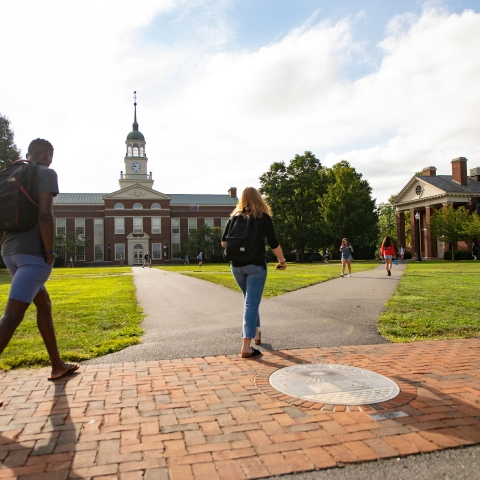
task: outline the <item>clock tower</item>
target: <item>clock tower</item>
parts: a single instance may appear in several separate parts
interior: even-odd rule
[[[133,129],[128,135],[125,142],[126,146],[126,154],[124,158],[125,171],[121,172],[119,182],[121,190],[122,189],[135,184],[140,184],[152,189],[153,184],[152,173],[147,171],[148,159],[145,152],[145,140],[144,136],[138,129],[138,124],[136,114],[136,90],[134,93],[134,116]]]

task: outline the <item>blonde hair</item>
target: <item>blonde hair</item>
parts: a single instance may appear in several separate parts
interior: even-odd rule
[[[251,215],[255,218],[262,217],[264,213],[271,215],[271,210],[269,206],[260,193],[256,188],[252,187],[246,187],[243,191],[241,197],[231,215],[232,216],[241,214],[245,217]]]

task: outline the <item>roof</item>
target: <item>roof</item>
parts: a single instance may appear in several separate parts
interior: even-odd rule
[[[463,186],[452,180],[452,175],[422,176],[417,177],[434,186],[443,190],[448,193],[480,193],[480,182],[477,181],[467,176],[467,185]]]
[[[166,194],[173,199],[170,202],[171,205],[231,205],[235,206],[237,204],[238,198],[227,195],[201,194]]]
[[[145,140],[144,136],[141,132],[137,130],[132,130],[128,135],[126,139],[126,141],[132,141],[136,140],[144,142]]]
[[[53,203],[56,204],[104,204],[103,196],[107,194],[101,193],[60,193],[54,198]]]
[[[227,195],[191,194],[167,194],[172,199],[170,203],[172,205],[187,205],[191,206],[208,205],[223,205],[232,206],[236,205],[238,198]],[[104,204],[103,197],[109,194],[103,193],[59,193],[54,199],[54,204],[67,204],[72,205],[77,204]]]

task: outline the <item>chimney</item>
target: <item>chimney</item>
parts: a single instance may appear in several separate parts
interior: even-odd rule
[[[468,184],[467,169],[467,158],[463,157],[459,157],[452,160],[452,180],[457,183],[464,186]]]
[[[231,187],[228,191],[229,196],[232,197],[236,198],[237,196],[237,188],[235,187]]]
[[[477,168],[470,169],[470,177],[474,180],[478,182],[480,182],[480,167],[475,167]]]
[[[423,168],[422,172],[422,176],[436,176],[436,170],[437,170],[435,166],[431,166]]]

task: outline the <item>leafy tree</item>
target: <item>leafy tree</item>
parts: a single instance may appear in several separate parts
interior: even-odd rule
[[[5,117],[0,114],[0,170],[4,168],[20,158],[21,158],[21,151],[17,147],[14,142],[14,134],[10,127],[10,122],[7,117]]]
[[[396,217],[394,202],[397,195],[392,195],[388,200],[388,202],[380,203],[378,207],[378,239],[377,243],[379,247],[380,246],[385,236],[389,236],[393,240],[396,246],[397,242]]]
[[[319,210],[321,197],[326,191],[326,180],[325,170],[318,159],[309,151],[305,151],[303,155],[296,155],[287,166],[284,161],[271,164],[269,171],[260,176],[261,191],[271,208],[276,231],[286,252],[296,248],[300,253],[301,260],[304,260],[304,251],[316,251],[327,243],[326,230]]]
[[[451,205],[448,205],[446,209],[442,208],[434,211],[434,212],[430,219],[430,223],[426,225],[426,226],[435,237],[441,241],[450,243],[452,250],[452,260],[456,260],[454,255],[457,244],[460,240],[465,240],[469,238],[468,226],[471,220],[468,210],[461,206],[456,209]]]
[[[475,211],[469,218],[467,223],[464,228],[465,237],[471,240],[475,239],[478,241],[480,238],[480,215]]]
[[[375,241],[378,235],[378,215],[375,204],[375,200],[371,197],[372,190],[368,181],[362,179],[362,174],[358,173],[347,161],[343,160],[328,170],[329,181],[327,191],[320,201],[321,212],[330,235],[336,240],[346,237],[355,245],[359,247],[370,245]]]
[[[67,258],[71,256],[76,259],[76,254],[79,248],[86,249],[90,243],[90,239],[83,235],[77,235],[75,231],[69,231],[64,235],[59,235],[55,237],[55,249],[57,256],[62,257],[66,256]]]
[[[182,253],[187,253],[192,256],[196,256],[201,250],[205,256],[220,255],[222,250],[221,243],[221,238],[222,232],[220,227],[214,227],[212,228],[205,224],[189,233],[188,240],[182,246]]]

